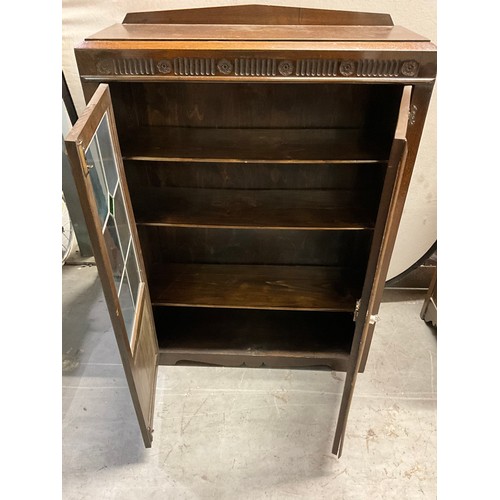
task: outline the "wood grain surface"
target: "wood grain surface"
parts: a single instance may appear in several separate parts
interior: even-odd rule
[[[354,311],[355,301],[360,292],[359,285],[354,279],[355,274],[351,273],[351,283],[348,279],[350,270],[340,268],[317,266],[285,266],[210,264],[170,264],[156,267],[152,273],[151,286],[152,305],[165,305],[211,307],[255,309],[276,309],[338,311]]]

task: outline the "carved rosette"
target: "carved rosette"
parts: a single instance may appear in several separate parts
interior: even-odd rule
[[[339,70],[340,74],[347,77],[353,75],[355,71],[355,61],[349,60],[345,60],[347,61],[342,61],[340,64]]]
[[[97,68],[97,72],[100,74],[106,75],[110,75],[113,71],[113,63],[111,59],[103,59],[98,61],[96,66]]]
[[[160,60],[157,64],[158,71],[163,74],[170,74],[172,71],[172,63],[170,60],[164,59],[165,60]]]
[[[294,69],[294,64],[293,62],[289,60],[284,60],[286,61],[281,61],[278,66],[278,70],[281,75],[284,76],[289,76],[293,73]]]
[[[414,60],[409,60],[411,61],[404,61],[401,67],[401,74],[407,77],[413,77],[417,75],[419,67],[419,63],[418,62]]]
[[[233,65],[229,60],[225,59],[220,59],[217,64],[217,68],[219,72],[225,75],[229,75],[233,70]]]
[[[103,76],[152,76],[156,75],[175,76],[209,77],[218,75],[246,77],[345,77],[416,78],[421,66],[417,60],[379,59],[365,59],[355,60],[349,59],[301,58],[296,60],[286,59],[242,57],[234,58],[178,57],[158,59],[138,57],[114,58],[106,57],[96,61],[96,74]]]

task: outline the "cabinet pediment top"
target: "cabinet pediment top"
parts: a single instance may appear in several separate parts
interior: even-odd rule
[[[162,11],[128,13],[122,22],[126,24],[231,24],[284,25],[353,25],[376,26],[393,26],[391,16],[387,14],[293,7],[257,5],[246,5],[211,7]]]
[[[316,41],[403,42],[421,42],[429,40],[401,26],[394,26],[390,15],[386,14],[288,7],[253,5],[219,7],[131,13],[127,14],[122,22],[109,27],[87,38],[91,41],[156,41],[179,40],[208,41]]]
[[[129,13],[124,20],[88,37],[77,48],[81,76],[86,78],[125,79],[129,77],[147,79],[195,78],[200,79],[243,79],[268,78],[279,79],[333,78],[367,79],[433,79],[436,74],[436,48],[428,39],[401,26],[394,26],[389,15],[383,14],[288,7],[252,5]]]

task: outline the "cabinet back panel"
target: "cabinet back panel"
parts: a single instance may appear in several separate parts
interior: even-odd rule
[[[132,189],[143,187],[165,188],[170,187],[219,189],[322,189],[367,190],[379,191],[385,170],[385,165],[377,164],[263,164],[241,163],[212,163],[186,162],[181,164],[168,162],[125,161],[126,174]]]
[[[147,226],[139,226],[139,234],[145,248],[149,249],[148,261],[155,264],[180,263],[232,264],[302,265],[338,266],[351,268],[355,266],[362,276],[365,270],[372,235],[372,231],[320,231],[257,229],[230,229],[182,228]]]
[[[182,222],[183,213],[187,216],[185,222],[191,223],[201,222],[217,224],[218,219],[226,220],[227,225],[243,225],[266,226],[266,220],[273,226],[293,226],[294,219],[309,227],[335,226],[336,218],[348,216],[348,220],[363,225],[370,225],[376,216],[385,169],[385,165],[353,165],[291,164],[287,165],[259,164],[173,164],[158,162],[146,162],[128,161],[125,165],[132,203],[138,221],[151,222],[174,216],[170,221]],[[197,215],[190,222],[190,215]],[[347,212],[338,212],[337,208]]]
[[[161,350],[172,350],[176,349],[191,350],[262,352],[278,354],[283,351],[291,355],[295,352],[324,353],[349,353],[354,327],[352,313],[305,312],[299,311],[271,311],[228,309],[217,309],[178,307],[154,307],[154,314],[157,327],[159,345]]]
[[[366,128],[385,134],[393,134],[402,90],[401,85],[366,85],[311,83],[231,83],[167,82],[155,83],[133,82],[111,82],[111,89],[114,108],[118,110],[117,124],[120,135],[141,126],[165,127],[254,128]],[[134,110],[131,117],[130,109]]]

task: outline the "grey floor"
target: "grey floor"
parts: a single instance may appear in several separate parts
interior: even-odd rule
[[[331,456],[330,451],[343,386],[344,374],[322,371],[195,367],[160,367],[156,395],[154,440],[152,449],[144,449],[109,320],[96,268],[83,265],[64,265],[63,270],[62,456],[63,499],[289,499],[436,499],[436,332],[418,317],[425,297],[423,291],[386,291],[366,370],[358,379],[341,459]]]

